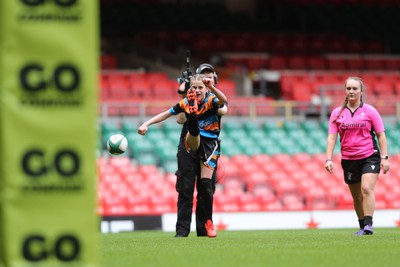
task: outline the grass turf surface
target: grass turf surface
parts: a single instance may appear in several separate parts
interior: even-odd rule
[[[400,266],[400,229],[394,228],[377,228],[374,235],[366,236],[353,236],[354,230],[349,229],[331,230],[290,230],[268,231],[219,231],[217,238],[198,237],[192,232],[188,238],[173,238],[174,233],[167,233],[159,231],[140,231],[128,233],[108,234],[101,234],[101,267],[107,267],[144,266],[155,267],[208,266],[228,267],[245,266],[251,267],[260,266],[294,267],[298,266],[305,267],[321,266],[325,267],[334,266],[342,266],[383,267]]]

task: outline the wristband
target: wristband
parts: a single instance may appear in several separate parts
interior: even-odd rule
[[[332,159],[326,159],[325,163],[329,161],[332,161]]]

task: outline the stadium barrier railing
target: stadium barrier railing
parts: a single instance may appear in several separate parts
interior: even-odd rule
[[[328,119],[328,115],[333,108],[342,104],[343,98],[340,97],[323,100],[318,100],[316,103],[303,101],[269,100],[264,98],[234,97],[236,98],[229,102],[229,115],[251,119],[251,120],[266,116],[277,116],[281,117],[286,121],[290,121],[299,118],[310,116],[316,117],[323,121]],[[157,101],[147,100],[142,100],[138,101],[133,101],[101,102],[99,112],[103,121],[113,117],[128,117],[133,116],[142,120],[147,117],[155,115],[166,110],[177,103],[179,101],[167,100],[161,100]],[[379,112],[385,116],[394,116],[398,122],[400,119],[400,101],[393,98],[386,98],[382,97],[370,97],[367,102],[376,107]]]

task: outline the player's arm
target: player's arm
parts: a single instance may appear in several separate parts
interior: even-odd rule
[[[382,132],[377,133],[376,132],[379,143],[379,145],[381,152],[382,155],[388,155],[387,145],[387,141],[386,136],[384,131]]]
[[[327,139],[326,154],[326,158],[325,167],[328,171],[332,173],[333,171],[333,162],[332,160],[334,148],[337,140],[337,133],[329,133]]]
[[[177,92],[182,96],[183,99],[184,97],[185,99],[187,90],[186,86],[186,82],[182,82],[179,87]]]
[[[228,106],[225,104],[224,106],[218,109],[218,115],[223,116],[227,114],[228,110]]]
[[[388,155],[387,142],[386,135],[384,131],[382,132],[376,133],[378,140],[381,152],[381,157],[384,156]],[[389,170],[390,167],[388,159],[382,158],[381,159],[381,167],[383,171],[384,174],[386,174]]]
[[[221,106],[226,103],[227,103],[228,100],[225,94],[213,85],[213,80],[209,78],[203,78],[203,80],[202,80],[205,85],[216,97],[218,99],[217,104]]]
[[[183,112],[176,115],[176,122],[179,124],[183,124],[187,121],[186,116],[184,112]],[[181,83],[179,87],[178,92],[182,97],[182,99],[186,97],[186,91],[185,87],[186,85],[184,81],[183,83]]]
[[[176,115],[176,122],[179,124],[184,124],[186,121],[187,120],[186,117],[185,113],[181,112],[183,113],[178,113],[180,114]]]
[[[138,133],[142,135],[145,135],[150,125],[155,124],[161,122],[172,116],[169,109],[153,117],[147,121],[142,124],[138,129]]]

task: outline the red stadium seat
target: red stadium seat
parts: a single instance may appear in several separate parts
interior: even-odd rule
[[[226,179],[223,185],[224,187],[224,193],[229,195],[233,195],[237,194],[238,195],[243,193],[244,191],[244,186],[243,182],[237,179]]]
[[[269,203],[267,203],[264,207],[265,210],[270,211],[281,211],[285,208],[284,207],[281,201],[277,200],[276,201]]]
[[[310,187],[305,193],[306,206],[309,208],[316,208],[316,205],[323,203],[325,208],[329,207],[329,200],[324,189],[321,187],[317,185],[313,185],[315,186]],[[332,205],[333,207],[333,202]]]
[[[400,68],[400,59],[396,58],[393,59],[391,58],[385,60],[385,69],[387,70],[398,71]]]
[[[108,79],[109,85],[109,97],[115,100],[125,100],[131,98],[132,96],[131,89],[130,91],[131,86],[129,78],[126,74],[114,73],[109,75]]]
[[[308,69],[307,58],[304,56],[293,56],[288,58],[288,67],[293,70],[306,70]]]
[[[308,59],[308,65],[310,70],[325,70],[327,68],[325,58],[324,58],[321,56],[310,56]]]
[[[395,81],[394,84],[394,93],[398,96],[400,96],[400,81]]]
[[[265,35],[260,35],[262,36],[257,36],[253,38],[252,42],[250,44],[251,47],[250,48],[252,52],[268,52],[270,49],[270,42],[267,36]]]
[[[197,54],[207,53],[209,51],[213,51],[213,39],[203,38],[198,38],[195,43],[194,41],[192,45],[192,50]]]
[[[268,61],[268,68],[272,70],[283,70],[288,68],[287,58],[284,56],[271,56]]]
[[[282,74],[280,82],[281,84],[281,89],[282,97],[286,99],[291,99],[292,97],[293,87],[295,84],[302,83],[309,83],[309,79],[306,75],[298,74],[297,75],[293,74]]]
[[[292,99],[298,101],[309,101],[311,100],[312,90],[313,92],[311,84],[307,83],[298,83],[293,85]]]
[[[151,96],[153,96],[153,85],[151,81],[147,79],[143,78],[139,78],[141,79],[136,79],[133,81],[132,82],[132,88],[133,96],[138,98],[147,99],[151,99]]]
[[[321,164],[322,163],[324,163],[326,159],[326,155],[324,154],[315,154],[312,156],[313,160],[311,160]]]
[[[242,164],[241,164],[239,169],[240,171],[241,178],[244,180],[249,179],[253,174],[257,172],[257,164],[253,162],[248,162],[250,163]]]
[[[109,165],[117,167],[126,166],[132,166],[130,161],[129,157],[124,156],[121,156],[117,157],[111,157],[109,160],[108,164],[111,164]]]
[[[289,52],[287,51],[291,52],[290,41],[287,35],[283,34],[277,34],[271,38],[271,44],[270,48],[273,54],[284,54]]]
[[[109,87],[108,75],[102,73],[101,75],[100,73],[100,83],[99,81],[100,87],[100,94],[101,100],[106,101],[108,100],[110,92],[109,91]]]
[[[239,196],[237,195],[232,195],[220,193],[221,194],[216,194],[214,198],[214,211],[217,212],[235,212],[240,211]]]
[[[373,87],[374,92],[378,95],[389,95],[394,94],[393,85],[390,81],[382,81],[374,83]]]
[[[222,35],[220,38],[215,38],[217,39],[212,40],[211,47],[212,50],[210,51],[220,52],[224,52],[229,51],[233,52],[235,51],[232,46],[232,44],[225,36],[225,39]]]
[[[328,42],[327,43],[327,48],[328,52],[333,53],[347,53],[347,43],[348,39],[343,36],[331,36]]]
[[[240,39],[235,39],[231,44],[234,51],[237,52],[248,52],[250,50],[249,45],[249,43],[248,38],[238,38]]]
[[[168,80],[168,77],[166,73],[164,72],[147,72],[149,73],[145,73],[145,75],[141,76],[152,83],[153,83],[157,82],[161,80]]]
[[[384,43],[375,41],[371,42],[369,42],[365,44],[365,47],[366,53],[371,54],[383,54],[387,51],[385,51],[385,47]]]
[[[248,68],[248,70],[256,70],[265,69],[267,66],[267,59],[262,57],[254,57],[256,58],[251,57],[246,59],[246,64]]]
[[[301,55],[305,55],[309,53],[308,36],[307,36],[304,34],[294,34],[294,35],[290,37],[290,42],[289,40],[290,48],[290,49],[293,53]]]
[[[271,205],[273,205],[278,203],[281,204],[280,200],[276,197],[274,193],[270,191],[267,192],[257,193],[257,191],[259,187],[256,187],[254,192],[255,198],[258,202],[262,210],[268,210],[272,208],[268,206]],[[282,209],[282,205],[278,206],[280,207],[275,206],[274,209]]]
[[[269,164],[271,160],[271,156],[266,154],[256,154],[258,155],[253,155],[251,158],[253,162],[257,163],[259,167],[260,167],[265,164],[267,163]]]
[[[311,190],[317,187],[319,188],[320,187],[315,179],[311,178],[305,178],[309,176],[303,176],[301,180],[300,176],[296,176],[295,180],[297,185],[298,185],[298,189],[300,194],[305,195]],[[306,174],[308,173],[303,171],[302,175],[308,175]]]
[[[288,175],[285,176],[287,177],[283,177],[283,180],[275,180],[274,188],[278,197],[282,197],[288,195],[298,195],[298,189],[297,185],[294,181],[290,179]]]
[[[319,55],[319,54],[328,52],[327,49],[327,43],[328,43],[327,39],[325,35],[316,35],[312,37],[310,42],[309,43],[309,53],[315,55]]]
[[[305,180],[310,181],[311,181],[313,184],[315,179],[309,179],[311,178],[309,173],[301,168],[299,168],[291,173],[290,172],[291,177],[296,183],[300,183],[300,182]],[[303,166],[305,165],[301,165],[299,166]]]
[[[290,75],[282,75],[280,80],[281,96],[281,97],[285,99],[289,99],[290,98],[292,93],[293,85],[295,83],[295,79],[294,76]]]
[[[248,164],[252,164],[251,159],[249,156],[241,154],[237,155],[235,155],[231,157],[231,162],[235,164],[241,168],[241,166]]]
[[[361,54],[363,53],[365,49],[364,42],[363,42],[356,40],[351,40],[347,42],[347,51],[352,54]]]
[[[327,58],[327,68],[331,70],[346,70],[347,68],[346,60],[343,58]]]
[[[356,71],[364,70],[365,66],[365,62],[363,58],[361,56],[359,57],[352,57],[347,60],[347,65],[349,70],[358,70]]]
[[[118,65],[117,59],[115,55],[108,55],[102,54],[100,58],[100,63],[101,69],[115,69],[119,66]]]
[[[351,195],[350,192],[349,192],[342,194],[338,196],[337,197],[336,207],[340,209],[353,209],[353,200]]]
[[[277,154],[272,156],[272,160],[278,165],[282,166],[286,164],[292,160],[291,156],[287,154]]]
[[[339,85],[341,89],[343,86],[344,80],[345,79],[340,76],[333,73],[329,74],[315,75],[312,86],[313,93],[319,95],[321,92],[322,87],[324,86],[326,88],[331,89],[333,90],[327,90],[326,93],[328,95],[335,95],[337,94],[342,95],[344,91],[340,90],[335,90],[335,88]]]
[[[283,208],[289,210],[301,210],[305,208],[305,206],[303,200],[299,195],[295,194],[290,194],[281,198],[283,204]]]
[[[281,168],[289,174],[291,174],[302,168],[302,166],[297,163],[297,162],[292,159],[291,159],[287,162],[291,162],[291,164],[277,163],[280,164],[281,164],[282,167]]]
[[[382,59],[376,58],[378,59],[372,58],[366,58],[365,61],[365,66],[366,70],[385,70],[386,67],[385,66],[384,60]]]
[[[153,88],[153,94],[156,100],[171,100],[175,99],[175,100],[179,101],[178,97],[177,92],[179,85],[177,81],[171,80],[160,80],[156,82],[155,81]]]
[[[245,179],[247,186],[247,190],[251,192],[252,190],[253,192],[255,188],[259,186],[266,186],[268,182],[268,178],[265,172],[261,171],[254,170],[253,172],[249,173],[247,177]]]
[[[236,87],[235,83],[231,80],[218,80],[217,88],[220,88],[223,93],[228,97],[232,96],[236,96]]]
[[[239,196],[238,200],[239,206],[240,204],[241,211],[260,211],[262,206],[260,204],[257,198],[255,198],[253,194],[249,193],[244,193]]]
[[[299,153],[292,156],[293,161],[298,163],[299,164],[304,166],[306,164],[311,161],[312,161],[312,156],[310,154],[306,153]]]
[[[382,115],[394,115],[395,113],[395,111],[396,99],[394,94],[392,94],[386,95],[382,94],[377,97],[376,96],[375,107]]]
[[[129,214],[133,214],[137,215],[144,214],[151,214],[152,212],[151,207],[147,204],[142,204],[138,205],[135,205],[129,208],[128,210]]]
[[[240,168],[237,164],[225,161],[220,159],[218,162],[217,177],[217,178],[220,183],[225,183],[223,182],[230,179],[234,179],[239,180],[240,178]]]

